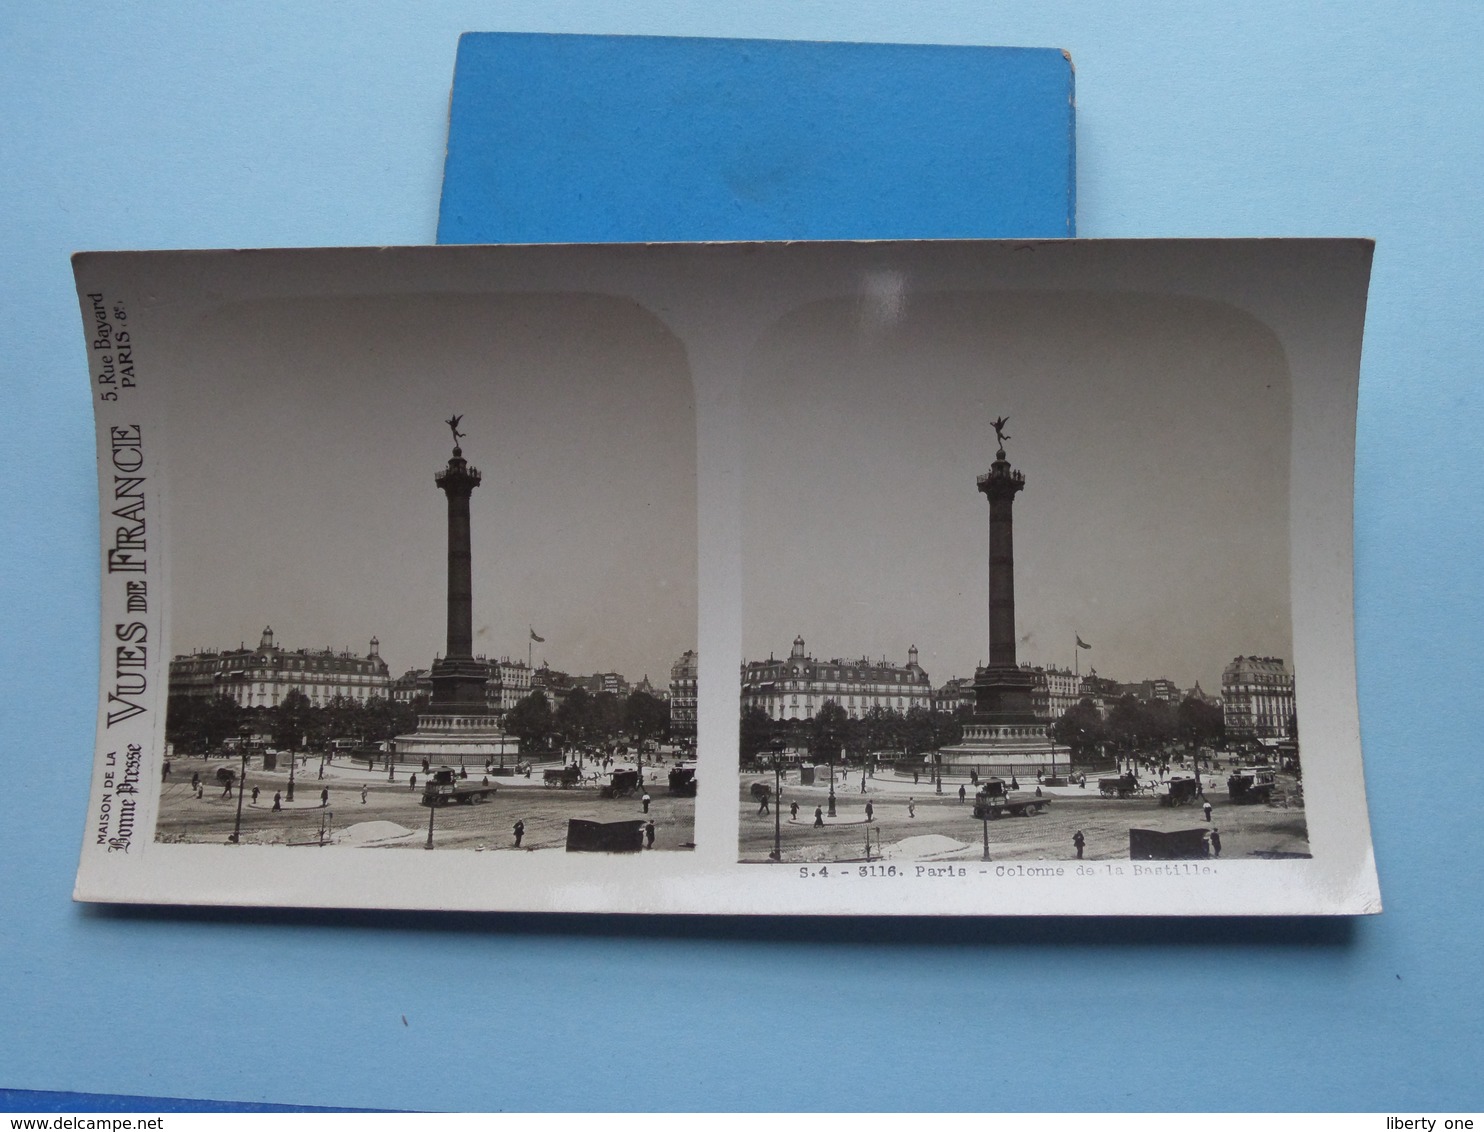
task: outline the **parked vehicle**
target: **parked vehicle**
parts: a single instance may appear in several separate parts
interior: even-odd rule
[[[567,852],[639,852],[643,849],[645,821],[639,819],[603,822],[580,819],[569,819],[566,846]]]
[[[1204,859],[1210,855],[1207,840],[1207,831],[1200,828],[1167,832],[1131,828],[1129,832],[1130,848],[1129,855],[1131,860],[1177,860]]]
[[[638,790],[639,782],[639,771],[631,769],[619,769],[612,772],[610,782],[599,789],[600,796],[604,798],[618,798],[631,796]]]
[[[1269,802],[1276,787],[1276,774],[1273,769],[1263,766],[1247,766],[1236,768],[1227,780],[1230,801],[1236,804],[1253,804]]]
[[[696,768],[692,765],[680,765],[671,769],[668,773],[668,790],[671,795],[685,797],[694,797],[697,793]]]
[[[1192,803],[1196,800],[1200,792],[1199,779],[1179,777],[1170,780],[1167,791],[1159,795],[1159,801],[1162,806],[1172,807]]]
[[[1003,814],[1014,816],[1030,816],[1049,806],[1051,799],[1047,797],[1007,791],[1005,781],[992,777],[985,780],[976,794],[972,816],[977,820],[997,819]]]
[[[564,789],[580,785],[582,776],[580,767],[575,763],[556,768],[549,768],[543,771],[543,785],[548,788],[557,787]]]
[[[443,806],[451,804],[470,804],[489,800],[498,792],[495,784],[483,785],[468,779],[460,779],[455,771],[444,766],[431,774],[425,784],[420,801],[423,806]]]
[[[1131,773],[1125,773],[1116,778],[1110,777],[1100,778],[1098,783],[1100,794],[1105,797],[1112,797],[1127,798],[1135,796],[1143,792],[1144,788],[1137,777]]]

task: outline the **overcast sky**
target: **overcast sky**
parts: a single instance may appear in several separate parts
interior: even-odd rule
[[[881,657],[903,664],[913,643],[934,683],[972,672],[987,656],[988,505],[974,483],[995,457],[994,417],[1007,415],[1008,456],[1027,481],[1014,506],[1019,660],[1072,666],[1075,633],[1095,647],[1080,654],[1081,668],[1126,681],[1163,676],[1219,693],[1221,668],[1239,653],[1291,657],[1288,521],[1290,382],[1280,345],[1264,325],[1233,308],[1211,302],[1143,295],[977,293],[901,294],[887,277],[860,298],[811,304],[792,312],[760,343],[745,399],[744,654],[749,660],[785,654],[797,633],[815,657]]]
[[[446,503],[433,478],[451,454],[447,416],[463,413],[464,455],[485,477],[471,502],[475,652],[526,658],[529,626],[545,638],[534,658],[576,673],[609,670],[667,685],[671,662],[696,643],[696,466],[694,394],[682,347],[660,322],[632,301],[570,294],[297,298],[228,304],[191,326],[170,360],[192,377],[172,383],[170,537],[174,651],[253,644],[268,623],[283,647],[348,647],[363,654],[374,634],[394,674],[430,663],[445,647]]]

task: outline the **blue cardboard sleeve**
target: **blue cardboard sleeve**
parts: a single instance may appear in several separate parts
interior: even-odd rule
[[[465,33],[458,50],[438,234],[439,243],[830,239],[1066,237],[1075,235],[1074,78],[1070,57],[1056,49],[619,36]]]

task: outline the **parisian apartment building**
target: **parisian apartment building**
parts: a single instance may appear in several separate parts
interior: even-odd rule
[[[373,697],[389,697],[392,684],[387,665],[379,653],[379,641],[372,637],[366,655],[331,648],[287,650],[276,643],[273,628],[265,627],[257,647],[199,651],[174,657],[169,664],[169,696],[210,699],[223,695],[244,708],[276,707],[292,691],[302,692],[314,706],[326,706],[339,696],[362,704]]]

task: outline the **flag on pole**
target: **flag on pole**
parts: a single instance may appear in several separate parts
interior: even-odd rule
[[[1085,642],[1080,637],[1080,635],[1074,634],[1076,638],[1076,646],[1082,649],[1090,649],[1092,646]]]
[[[545,643],[545,639],[535,633],[533,628],[530,628],[530,640],[539,643]]]

